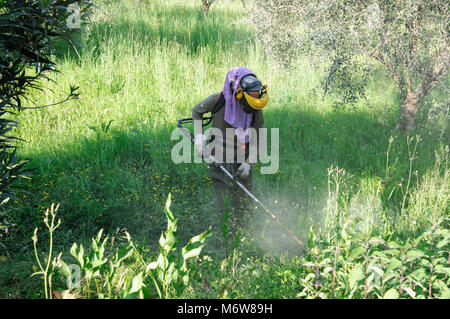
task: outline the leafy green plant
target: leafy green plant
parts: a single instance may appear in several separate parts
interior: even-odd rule
[[[165,212],[168,222],[166,233],[162,234],[159,243],[161,247],[160,254],[156,261],[147,264],[144,258],[136,248],[129,234],[125,232],[127,244],[108,256],[106,249],[109,241],[112,247],[113,240],[109,240],[109,235],[103,238],[103,230],[100,230],[96,237],[92,239],[91,247],[87,250],[80,244],[74,243],[70,251],[75,260],[75,264],[79,270],[78,279],[73,285],[73,276],[70,265],[59,259],[58,266],[66,278],[69,285],[68,289],[73,289],[73,294],[80,297],[94,298],[149,298],[153,296],[147,282],[151,282],[160,298],[168,298],[172,296],[180,296],[189,283],[190,268],[187,263],[188,259],[199,256],[207,238],[210,234],[210,229],[192,238],[181,250],[177,251],[178,238],[177,233],[177,220],[170,210],[171,198],[170,193],[166,203]],[[127,264],[138,265],[135,270]]]
[[[165,212],[168,222],[166,232],[161,235],[159,242],[161,248],[160,253],[156,261],[149,264],[146,268],[146,273],[152,276],[153,282],[160,298],[169,298],[174,292],[176,297],[180,296],[189,282],[189,274],[190,270],[187,265],[187,260],[199,255],[204,245],[205,240],[211,233],[210,229],[194,237],[179,251],[177,251],[178,240],[177,235],[177,228],[178,218],[175,218],[170,209],[171,197],[170,192],[165,207]],[[154,272],[155,276],[152,275]]]
[[[302,265],[304,274],[300,280],[304,287],[297,296],[307,298],[387,298],[391,299],[402,298],[449,298],[449,241],[448,216],[435,214],[432,223],[428,223],[428,230],[418,234],[415,229],[404,238],[398,231],[402,227],[391,224],[397,219],[390,218],[385,210],[392,205],[387,204],[394,190],[388,190],[389,196],[378,206],[369,205],[368,209],[382,216],[376,225],[365,222],[362,228],[360,224],[364,221],[358,214],[353,208],[351,187],[346,184],[351,180],[344,170],[332,167],[329,171],[328,199],[324,229],[316,234],[311,226],[308,238],[308,249]],[[400,184],[401,196],[399,208],[402,225],[408,222],[409,207],[405,205],[410,199],[414,160],[417,155],[417,147],[421,139],[417,136],[413,138],[407,137],[407,153],[409,157],[409,165],[408,176],[405,191]],[[386,179],[390,178],[389,153],[393,138],[389,142],[385,169]],[[377,187],[376,196],[382,197],[381,180],[376,183]],[[438,157],[435,171],[440,172],[442,164],[442,158]],[[445,195],[442,190],[437,194],[445,199]],[[444,179],[449,173],[445,169]]]
[[[99,127],[93,126],[88,126],[89,129],[95,132],[95,135],[96,141],[103,141],[107,135],[110,130],[111,124],[114,120],[109,120],[109,122],[108,123],[102,122],[100,126]]]
[[[72,264],[68,264],[60,258],[56,261],[55,265],[65,277],[68,289],[65,293],[78,298],[129,298],[133,298],[137,296],[150,296],[143,283],[142,272],[137,274],[128,271],[127,262],[133,262],[133,257],[138,252],[128,233],[124,231],[127,241],[126,245],[122,245],[113,252],[108,254],[107,249],[109,243],[112,250],[114,238],[110,240],[109,236],[103,237],[103,230],[100,230],[95,238],[93,238],[91,246],[87,249],[81,244],[74,243],[70,249],[70,253],[76,261]]]
[[[393,238],[391,233],[385,239],[369,233],[358,232],[356,225],[361,220],[355,220],[346,225],[345,229],[341,227],[335,227],[335,234],[316,234],[311,227],[308,238],[308,249],[302,265],[304,274],[300,280],[304,289],[296,296],[307,298],[386,298],[390,299],[403,298],[449,298],[450,270],[449,264],[450,252],[450,231],[445,226],[447,221],[443,218],[438,224],[416,238],[412,237],[405,240],[398,237]]]
[[[50,209],[47,209],[44,215],[44,222],[49,232],[49,250],[48,255],[42,263],[38,254],[37,247],[38,238],[37,236],[38,228],[35,229],[34,233],[32,238],[34,247],[35,257],[39,267],[40,271],[33,273],[32,276],[37,275],[42,275],[44,283],[44,295],[46,299],[52,299],[52,275],[58,260],[60,259],[61,254],[52,261],[53,247],[53,233],[61,224],[60,218],[56,224],[55,220],[59,206],[59,204],[55,207],[53,203]]]

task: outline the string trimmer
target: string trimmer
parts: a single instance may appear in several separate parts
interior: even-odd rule
[[[292,230],[291,230],[284,224],[268,209],[237,179],[237,176],[233,176],[221,163],[217,162],[215,158],[211,155],[209,158],[211,162],[221,169],[225,174],[227,176],[237,185],[254,201],[274,220],[297,242],[300,246],[305,247],[304,243],[296,236]],[[192,118],[184,118],[177,121],[177,126],[182,132],[194,144],[194,137],[192,133],[187,129],[182,126],[182,124],[194,122]],[[209,121],[206,123],[202,123],[202,127],[208,125],[211,121],[211,117],[206,117],[202,119]]]

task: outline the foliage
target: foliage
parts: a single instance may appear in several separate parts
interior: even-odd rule
[[[334,58],[332,63],[327,72],[328,73],[327,78],[323,80],[324,94],[334,93],[337,95],[337,99],[332,105],[336,108],[350,106],[354,105],[359,99],[366,99],[366,89],[368,74],[368,68],[359,63],[350,57],[343,54]]]
[[[103,238],[103,230],[100,230],[95,239],[93,237],[90,249],[86,252],[82,244],[74,243],[69,253],[75,258],[76,264],[69,265],[61,259],[57,265],[66,279],[70,293],[77,298],[100,298],[100,299],[148,297],[150,296],[148,290],[143,282],[143,271],[137,273],[128,267],[130,263],[138,252],[128,233],[124,232],[127,243],[116,248],[114,253],[107,254],[107,244],[113,245],[114,239],[109,240],[109,235]]]
[[[44,295],[46,299],[51,299],[52,293],[52,280],[53,272],[55,265],[61,254],[52,261],[53,245],[53,234],[56,229],[60,226],[61,220],[59,219],[55,225],[55,220],[59,206],[60,205],[55,206],[52,204],[51,208],[46,210],[44,217],[44,222],[48,230],[50,235],[49,242],[49,250],[46,262],[42,264],[39,255],[38,257],[37,246],[38,238],[37,236],[38,228],[35,229],[34,234],[32,238],[33,242],[35,255],[40,271],[32,274],[34,275],[43,275],[44,285]],[[49,212],[51,217],[51,220],[49,220]]]
[[[16,137],[9,135],[10,131],[19,124],[4,117],[24,110],[39,108],[44,106],[24,106],[24,101],[31,102],[27,95],[32,90],[44,91],[41,85],[42,80],[51,80],[48,74],[58,72],[51,56],[52,44],[58,39],[67,38],[72,34],[80,30],[82,21],[86,19],[92,4],[88,1],[81,1],[77,2],[64,0],[52,1],[39,1],[5,0],[0,3],[0,149],[1,163],[0,172],[2,177],[0,183],[0,195],[2,215],[6,215],[8,208],[3,206],[11,199],[18,200],[12,185],[18,179],[27,178],[31,171],[23,168],[29,159],[19,160],[16,154]],[[52,104],[58,104],[77,97],[76,88],[71,86],[68,96],[61,102]],[[79,20],[79,24],[70,24],[73,15]],[[71,8],[75,4],[79,10],[75,12]]]
[[[449,10],[448,5],[438,0],[430,1],[394,1],[386,0],[348,1],[333,0],[321,1],[302,1],[282,0],[260,1],[256,0],[256,10],[250,18],[257,29],[257,39],[261,40],[266,48],[278,48],[283,54],[280,60],[288,61],[300,51],[314,53],[315,56],[361,56],[381,63],[395,84],[403,101],[397,128],[410,130],[414,128],[416,114],[423,100],[437,84],[441,84],[448,69],[449,51],[449,34],[448,24]]]
[[[154,271],[156,276],[154,280],[154,284],[157,289],[160,298],[168,298],[173,295],[179,297],[189,283],[189,270],[187,266],[187,260],[199,255],[204,245],[205,239],[209,236],[211,231],[208,230],[190,239],[188,243],[182,248],[180,252],[176,250],[178,244],[177,231],[177,227],[178,219],[175,219],[173,214],[170,210],[171,198],[170,193],[166,203],[165,212],[168,223],[166,233],[161,235],[159,242],[161,249],[157,260],[149,264],[145,271],[150,274]]]
[[[139,251],[123,261],[124,266],[116,272],[132,278],[158,257],[158,241],[167,224],[163,211],[168,192],[172,193],[172,211],[178,212],[177,236],[184,243],[218,221],[213,212],[213,197],[207,168],[203,165],[173,164],[170,159],[171,133],[178,119],[189,115],[192,107],[209,93],[223,88],[223,77],[230,68],[239,65],[250,65],[270,87],[271,99],[264,116],[267,128],[280,127],[280,170],[274,175],[255,174],[255,195],[294,230],[306,242],[308,231],[313,224],[318,248],[325,232],[323,208],[331,213],[345,205],[351,191],[349,215],[340,214],[342,222],[360,218],[358,229],[373,229],[368,238],[391,232],[391,240],[402,244],[435,227],[442,215],[448,214],[448,168],[443,151],[449,140],[436,121],[431,131],[420,125],[421,141],[415,154],[410,176],[410,159],[415,147],[415,139],[408,144],[407,138],[392,131],[397,115],[398,99],[394,83],[379,68],[369,74],[366,90],[367,100],[359,100],[354,111],[333,108],[331,98],[335,92],[323,98],[311,93],[321,84],[322,69],[310,66],[315,54],[295,61],[295,68],[287,72],[267,57],[251,35],[252,27],[236,21],[247,14],[239,1],[216,1],[206,22],[197,1],[102,1],[89,35],[83,35],[83,49],[77,54],[68,46],[55,47],[55,54],[61,73],[54,74],[54,82],[48,82],[49,94],[30,94],[40,106],[61,98],[58,87],[67,88],[75,81],[83,90],[80,100],[68,102],[56,109],[43,108],[28,116],[26,111],[18,116],[17,136],[30,142],[19,145],[18,158],[30,157],[37,174],[26,185],[29,192],[20,197],[24,204],[14,212],[14,220],[22,232],[9,235],[8,254],[0,256],[0,295],[5,298],[42,298],[44,290],[39,276],[29,277],[35,264],[31,238],[37,218],[54,202],[62,202],[57,215],[64,220],[54,236],[55,252],[63,251],[64,262],[76,264],[69,253],[72,243],[83,244],[87,256],[100,229],[109,235],[104,256],[111,258],[129,242],[113,235],[116,227],[127,228]],[[288,254],[291,243],[277,224],[256,210],[252,223],[255,233],[244,238],[225,261],[221,229],[212,233],[202,251],[203,257],[188,259],[190,283],[182,293],[183,298],[295,298],[305,287],[299,282],[310,272],[301,256]],[[337,201],[334,180],[337,168],[346,172],[340,187],[344,192]],[[53,276],[53,294],[68,287],[58,283],[61,273],[60,268]],[[431,93],[436,102],[448,98],[445,89],[441,86]],[[144,281],[152,297],[159,296],[149,274]],[[96,298],[95,280],[91,280],[90,297]],[[337,231],[330,222],[330,239],[325,235],[325,242],[332,242],[332,234]],[[364,295],[361,280],[353,297]],[[444,108],[439,123],[449,125]],[[434,166],[435,151],[442,159],[438,168]],[[395,139],[390,145],[388,166],[386,156],[391,133]],[[364,246],[364,235],[351,247]],[[109,295],[106,286],[99,285],[105,298]],[[111,298],[119,298],[113,287]],[[406,188],[409,174],[411,184]],[[412,298],[407,293],[401,298]]]
[[[99,231],[96,237],[92,239],[91,247],[87,250],[80,244],[74,243],[69,251],[75,260],[75,264],[68,264],[62,260],[60,254],[53,264],[63,274],[66,279],[68,290],[58,292],[58,297],[91,298],[109,299],[116,298],[150,298],[155,296],[147,285],[150,280],[157,294],[161,298],[179,297],[189,283],[189,279],[191,267],[186,262],[191,258],[195,258],[199,256],[203,248],[205,240],[210,234],[209,230],[191,238],[187,244],[178,253],[176,249],[179,240],[177,236],[177,221],[170,209],[171,199],[169,194],[165,211],[168,223],[166,233],[162,234],[159,243],[161,247],[160,253],[156,261],[147,264],[131,239],[129,234],[125,232],[127,244],[115,250],[113,254],[107,252],[107,245],[113,246],[114,239],[109,240],[109,235],[103,238],[103,230]],[[45,277],[46,287],[48,281],[51,286],[51,277]],[[46,269],[41,272],[47,275],[49,262]],[[36,252],[36,257],[40,267],[42,269],[39,259]],[[50,259],[51,257],[52,241],[50,241]],[[134,270],[133,264],[139,268]],[[46,289],[46,297],[50,296]],[[52,227],[51,233],[57,227]]]
[[[406,185],[400,185],[402,198],[398,217],[392,214],[392,207],[388,203],[396,186],[391,189],[380,190],[385,181],[379,180],[377,194],[381,198],[379,206],[371,199],[367,199],[368,207],[358,206],[351,189],[346,184],[350,182],[350,178],[343,169],[333,168],[329,170],[329,201],[325,223],[317,235],[311,227],[308,239],[308,249],[303,266],[307,268],[301,280],[304,287],[298,296],[309,298],[449,298],[449,276],[450,240],[449,221],[445,206],[448,201],[448,192],[443,191],[437,192],[443,196],[443,203],[439,197],[434,204],[439,206],[439,214],[430,214],[429,209],[417,204],[407,208],[405,204],[411,196],[410,191],[413,174],[413,163],[417,154],[417,146],[420,142],[420,136],[407,138],[410,163]],[[443,157],[448,159],[448,150],[436,158],[436,172],[441,171]],[[389,174],[390,145],[386,157],[386,179],[392,178]],[[379,219],[370,217],[370,212],[381,215]],[[443,183],[448,185],[447,171],[445,171]],[[423,207],[419,219],[417,207]],[[410,214],[409,210],[415,210],[414,215]],[[402,233],[408,233],[405,239]],[[390,144],[394,141],[391,137]]]
[[[316,240],[316,236],[313,229],[310,230],[308,244],[309,250],[302,265],[306,268],[302,276],[301,281],[303,288],[297,297],[312,298],[386,298],[390,299],[405,298],[450,298],[449,281],[450,269],[448,265],[450,242],[450,231],[438,224],[436,229],[430,229],[416,238],[403,241],[397,238],[383,237],[362,237],[355,233],[350,232],[344,236],[337,234],[331,242],[325,239]]]

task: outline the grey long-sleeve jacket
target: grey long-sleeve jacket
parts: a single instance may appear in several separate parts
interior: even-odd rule
[[[260,133],[259,129],[264,127],[264,120],[263,113],[260,109],[254,112],[251,127],[255,129],[256,136],[250,135],[250,139],[249,143],[243,144],[239,143],[234,133],[234,128],[224,120],[225,110],[225,104],[212,116],[212,126],[207,138],[212,155],[219,161],[227,163],[240,163],[245,162],[250,163],[253,169],[261,153],[264,149],[259,147],[259,142]],[[192,110],[192,118],[195,120],[202,120],[204,114],[212,111],[219,99],[221,93],[216,93],[211,95],[201,102],[196,105]],[[194,135],[201,133],[200,129],[202,125],[197,125],[195,129]],[[238,149],[240,149],[240,154],[245,154],[245,158],[238,157]],[[214,134],[214,130],[220,130],[216,132],[221,134]]]

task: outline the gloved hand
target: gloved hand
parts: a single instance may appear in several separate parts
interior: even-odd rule
[[[206,136],[202,134],[197,134],[194,139],[194,148],[196,152],[197,157],[202,158],[203,150],[205,149],[206,145]]]
[[[251,165],[247,163],[243,163],[238,167],[239,177],[240,177],[244,179],[248,178],[251,169]]]

